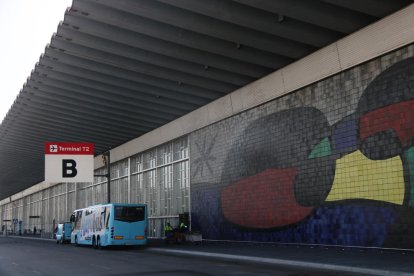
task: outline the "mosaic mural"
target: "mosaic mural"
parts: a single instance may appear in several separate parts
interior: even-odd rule
[[[301,243],[414,248],[414,58],[410,57],[402,59],[398,53],[394,53],[322,82],[198,131],[189,137],[193,146],[204,144],[205,151],[191,151],[193,160],[199,160],[207,152],[210,160],[214,160],[202,174],[203,167],[198,166],[192,167],[192,211],[193,227],[200,229],[207,238],[214,239],[246,240]],[[358,76],[371,70],[372,76],[365,87],[360,76],[348,82],[345,76]],[[344,99],[326,107],[333,92],[335,98]],[[331,92],[332,83],[336,83],[341,89]],[[387,68],[376,74],[375,70],[382,66]],[[354,84],[348,89],[343,89],[348,83]],[[380,62],[393,64],[383,66]],[[412,54],[412,47],[407,51]]]

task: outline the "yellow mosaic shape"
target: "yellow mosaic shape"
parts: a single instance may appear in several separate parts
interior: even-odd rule
[[[356,151],[336,161],[336,166],[334,182],[326,201],[335,201],[349,199],[365,199],[381,201],[402,205],[404,200],[405,188],[403,172],[402,159],[398,156],[384,160],[369,160],[361,151]]]

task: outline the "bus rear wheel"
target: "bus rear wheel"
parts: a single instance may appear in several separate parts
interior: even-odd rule
[[[101,245],[100,236],[98,236],[97,239],[97,249],[101,249],[102,248]]]
[[[77,236],[75,236],[75,246],[79,246]]]
[[[98,249],[97,248],[95,236],[93,236],[92,241],[92,246],[94,249]]]

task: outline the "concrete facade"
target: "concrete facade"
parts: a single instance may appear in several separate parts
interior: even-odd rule
[[[179,213],[190,212],[193,230],[200,230],[205,238],[234,240],[409,248],[414,247],[414,216],[411,192],[414,165],[412,126],[414,61],[414,22],[412,16],[414,9],[413,5],[292,64],[149,133],[111,150],[112,169],[112,197],[114,202],[140,202],[149,204],[150,218],[150,236],[160,237],[166,220],[177,224]],[[11,231],[18,232],[20,220],[22,232],[32,231],[34,226],[48,236],[56,223],[67,220],[74,209],[105,202],[106,196],[106,180],[97,177],[94,183],[81,183],[39,184],[0,202],[0,221]],[[96,174],[104,173],[100,155],[95,160]]]

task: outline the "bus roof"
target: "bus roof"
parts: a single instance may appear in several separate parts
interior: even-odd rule
[[[134,203],[107,203],[105,204],[98,204],[82,208],[76,209],[75,208],[74,212],[90,208],[97,207],[115,206],[125,206],[129,207],[138,206],[145,206],[148,204]]]

